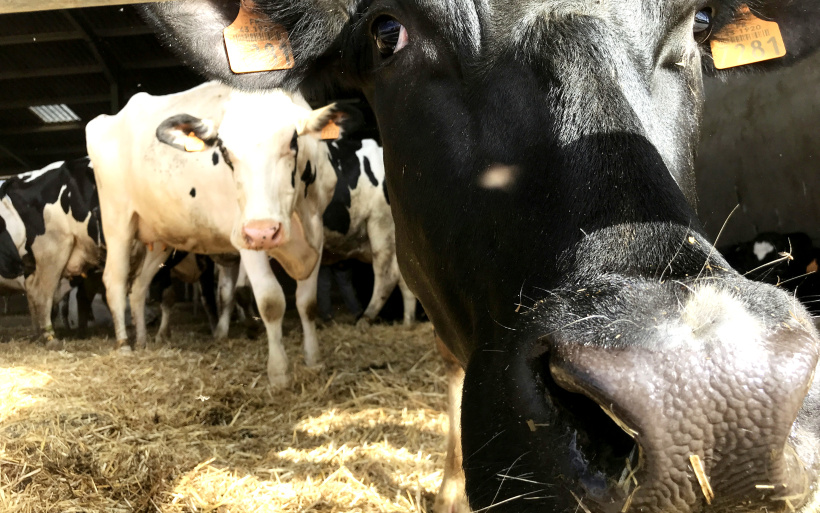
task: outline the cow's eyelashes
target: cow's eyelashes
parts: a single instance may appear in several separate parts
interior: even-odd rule
[[[697,11],[695,14],[693,22],[693,33],[697,42],[701,43],[707,40],[711,34],[713,25],[713,13],[712,9],[707,7]]]
[[[381,15],[371,24],[371,31],[377,48],[380,54],[386,57],[394,54],[406,46],[409,40],[405,27],[394,18],[386,15]]]

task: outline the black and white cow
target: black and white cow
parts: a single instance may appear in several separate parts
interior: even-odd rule
[[[407,286],[399,271],[395,240],[395,229],[386,188],[382,147],[373,139],[360,140],[343,138],[329,144],[330,156],[337,178],[334,194],[323,216],[325,238],[323,258],[323,264],[331,264],[341,260],[356,259],[373,265],[374,281],[372,296],[362,316],[363,321],[374,321],[397,284],[400,288],[404,307],[403,325],[410,325],[414,322],[416,298]]]
[[[746,279],[733,271],[705,237],[696,216],[693,165],[702,100],[701,66],[713,74],[710,40],[756,55],[787,48],[786,57],[750,65],[749,70],[788,66],[820,47],[820,1],[747,0],[757,17],[777,21],[783,42],[741,13],[739,0],[550,0],[519,2],[500,0],[257,0],[251,13],[264,28],[254,38],[284,57],[280,71],[233,74],[225,50],[222,30],[236,19],[240,1],[183,0],[146,7],[149,19],[190,65],[244,88],[312,88],[332,84],[362,90],[374,110],[381,132],[401,273],[422,302],[452,358],[465,369],[461,413],[463,466],[470,505],[480,511],[695,513],[709,511],[817,511],[820,464],[820,385],[812,381],[818,362],[818,335],[804,309],[782,290]],[[743,22],[734,41],[722,31],[728,24]],[[455,508],[445,482],[441,510]]]
[[[330,200],[336,180],[321,133],[331,121],[346,122],[347,115],[334,105],[312,110],[300,95],[276,91],[251,95],[213,81],[173,95],[153,96],[143,93],[134,95],[116,116],[99,115],[86,126],[87,150],[94,163],[107,248],[104,280],[115,329],[118,349],[131,352],[125,325],[125,304],[130,270],[129,249],[136,240],[151,247],[130,288],[130,304],[136,330],[136,347],[143,347],[148,342],[143,309],[149,285],[172,249],[202,254],[240,254],[248,274],[267,333],[269,351],[268,374],[271,385],[282,386],[289,382],[288,359],[281,341],[285,296],[269,265],[269,257],[276,258],[297,282],[296,303],[303,323],[305,363],[315,365],[321,360],[316,331],[316,285],[323,240],[321,216]],[[217,336],[227,332],[227,323],[219,322]],[[228,280],[236,283],[237,264]]]
[[[5,217],[3,213],[6,207],[5,203],[1,203],[0,199],[0,280],[5,280],[18,281],[18,277],[22,275],[24,269],[22,259],[16,244],[9,230],[6,225]],[[0,180],[0,187],[2,187],[5,180]]]
[[[62,279],[81,275],[100,264],[104,254],[97,190],[93,172],[88,158],[57,162],[38,170],[21,174],[4,181],[0,187],[0,219],[4,224],[4,231],[0,235],[0,245],[8,245],[9,238],[16,249],[16,259],[13,251],[2,250],[3,263],[0,268],[5,268],[0,284],[3,288],[26,291],[33,326],[52,349],[61,347],[63,343],[55,338],[51,319],[53,299]]]

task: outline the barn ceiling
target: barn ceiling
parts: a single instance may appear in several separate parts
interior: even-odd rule
[[[0,14],[0,176],[41,168],[51,162],[85,156],[84,125],[99,114],[115,114],[134,93],[143,91],[155,94],[168,94],[189,88],[203,81],[201,77],[186,68],[164,47],[141,19],[132,5],[6,14]],[[36,114],[35,109],[52,122],[47,122]]]

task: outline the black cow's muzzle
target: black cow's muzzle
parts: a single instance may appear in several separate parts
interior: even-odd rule
[[[585,317],[566,317],[545,335],[510,351],[490,349],[472,358],[466,375],[463,417],[465,466],[468,492],[474,509],[496,504],[499,511],[563,511],[667,513],[758,511],[801,511],[816,492],[819,427],[814,421],[816,394],[811,388],[818,357],[818,335],[801,308],[773,288],[740,280],[721,284],[639,284],[616,297],[602,298],[583,305],[589,322],[577,322]],[[492,420],[478,432],[468,433],[479,415]],[[498,502],[509,499],[509,508]]]

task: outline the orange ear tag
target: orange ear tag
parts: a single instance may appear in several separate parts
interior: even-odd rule
[[[231,70],[235,73],[246,73],[289,69],[294,67],[294,59],[287,32],[282,26],[274,23],[267,18],[248,9],[250,2],[242,2],[236,20],[223,30],[224,41]]]
[[[339,138],[341,133],[340,128],[335,122],[331,120],[321,131],[321,140],[335,140]]]
[[[737,19],[732,23],[724,27],[711,41],[711,47],[715,68],[724,69],[782,57],[787,54],[779,26],[776,22],[762,20],[751,13],[748,6],[744,4],[739,8]]]
[[[205,143],[192,132],[187,135],[185,139],[185,143],[184,147],[187,152],[199,152],[203,151],[205,147]]]

